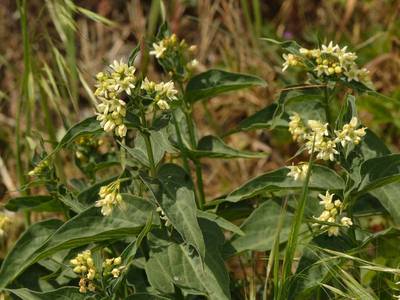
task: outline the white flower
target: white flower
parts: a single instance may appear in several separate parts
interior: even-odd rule
[[[114,182],[113,182],[106,186],[101,187],[99,193],[100,199],[95,202],[95,206],[97,207],[101,207],[101,213],[105,216],[107,216],[111,214],[113,210],[114,206],[118,205],[122,203],[122,197],[119,191],[120,186],[120,182],[118,180]]]
[[[111,275],[112,274],[114,278],[118,278],[120,274],[120,272],[119,268],[115,268],[111,271]]]
[[[316,135],[317,136],[328,136],[329,134],[327,127],[328,129],[328,123],[326,123],[324,124],[319,121],[313,120],[308,120],[308,125],[311,129]]]
[[[159,100],[157,103],[157,106],[162,110],[166,110],[170,108],[170,107],[167,101],[163,100]]]
[[[356,144],[356,145],[360,143],[362,137],[365,136],[366,132],[365,133],[366,127],[362,127],[358,129],[355,128],[358,126],[358,121],[357,117],[352,117],[351,121],[343,126],[343,127],[341,131],[335,131],[336,137],[335,142],[338,143],[340,142],[343,147],[348,143],[352,143]]]
[[[339,46],[337,45],[333,45],[333,44],[332,40],[328,45],[329,46],[323,45],[322,44],[322,49],[321,53],[332,54],[337,51],[340,50]]]
[[[159,44],[155,43],[153,43],[153,50],[150,51],[149,54],[155,56],[156,58],[160,58],[162,57],[164,53],[167,49],[164,45],[164,41],[160,41]]]
[[[292,116],[288,117],[290,118],[289,127],[289,132],[292,134],[293,140],[301,142],[304,138],[306,131],[305,127],[303,126],[302,121],[299,114],[295,112]]]
[[[296,182],[298,179],[303,180],[305,179],[308,171],[309,165],[307,164],[301,164],[296,166],[295,165],[289,166],[287,167],[291,170],[290,171],[286,176],[293,177]]]
[[[347,227],[349,227],[353,225],[353,223],[351,219],[347,217],[342,217],[341,220],[341,224]]]
[[[318,197],[322,200],[319,202],[320,204],[325,206],[327,204],[332,203],[333,199],[333,198],[335,194],[330,194],[329,191],[326,191],[325,195],[321,194],[318,195]]]
[[[290,66],[295,66],[299,64],[299,60],[298,59],[295,55],[291,54],[283,54],[284,61],[282,70],[283,72]]]
[[[324,140],[317,144],[319,145],[313,149],[316,151],[318,151],[318,153],[316,157],[318,159],[334,161],[335,159],[334,155],[340,154],[339,153],[336,149],[336,145],[334,141],[328,140]]]
[[[330,226],[328,229],[328,236],[338,236],[339,234],[339,227],[335,226]]]

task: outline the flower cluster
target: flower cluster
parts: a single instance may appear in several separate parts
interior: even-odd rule
[[[155,56],[168,73],[175,75],[181,76],[185,76],[185,73],[189,73],[198,65],[198,61],[192,57],[193,53],[196,51],[197,47],[193,45],[189,46],[184,39],[179,41],[176,35],[172,34],[152,44],[152,48],[149,54]]]
[[[357,56],[355,53],[347,51],[347,46],[341,48],[337,45],[334,45],[332,41],[327,45],[324,45],[320,48],[313,49],[299,48],[299,55],[289,54],[283,54],[284,61],[282,70],[285,71],[290,66],[306,66],[305,61],[310,61],[314,67],[313,67],[312,71],[316,72],[316,76],[343,76],[348,82],[353,81],[362,82],[369,85],[371,84],[369,77],[369,71],[364,68],[359,68],[356,62]]]
[[[346,227],[350,227],[353,224],[350,218],[344,216],[340,217],[340,216],[343,211],[343,203],[338,199],[334,200],[333,198],[335,194],[331,194],[327,190],[325,195],[319,193],[319,198],[322,200],[318,203],[324,207],[324,210],[318,218],[315,218],[316,220],[324,222],[332,223],[334,225],[323,225],[319,227],[322,229],[327,229],[328,235],[331,236],[337,236],[339,233],[339,228],[335,223],[337,224],[337,220],[340,219],[340,224]],[[320,226],[317,222],[314,226]]]
[[[94,292],[96,288],[93,281],[96,275],[96,268],[90,250],[86,250],[77,255],[74,259],[70,260],[70,263],[74,266],[73,271],[81,276],[79,283],[79,287],[80,287],[79,291],[86,294],[87,290]]]
[[[120,186],[120,181],[118,180],[114,182],[113,182],[108,185],[104,186],[101,187],[99,192],[100,200],[97,200],[95,204],[96,207],[101,207],[101,213],[105,216],[107,216],[111,214],[113,210],[114,206],[118,205],[122,203],[122,197],[120,193],[119,194]]]
[[[157,207],[156,211],[159,213],[160,217],[160,219],[161,219],[165,222],[165,226],[167,226],[171,225],[171,223],[167,216],[166,216],[164,211],[163,211],[161,207]]]
[[[99,98],[101,102],[97,107],[97,118],[100,122],[101,127],[107,132],[114,131],[117,136],[122,137],[126,136],[127,129],[124,123],[124,118],[126,114],[126,103],[120,97],[121,93],[124,92],[129,95],[131,95],[132,91],[135,87],[136,80],[135,73],[136,69],[132,66],[129,66],[121,61],[115,61],[110,67],[110,72],[99,72],[96,77],[97,81],[95,95]]]
[[[37,176],[42,174],[49,166],[49,161],[47,160],[42,160],[30,171],[28,173],[29,176]]]
[[[318,159],[335,161],[335,155],[339,153],[336,149],[337,143],[341,143],[342,147],[350,143],[356,144],[356,145],[360,143],[361,139],[366,133],[366,127],[356,128],[359,126],[357,117],[353,117],[349,123],[344,125],[342,130],[335,130],[335,137],[331,137],[328,128],[328,123],[323,123],[316,120],[308,120],[307,126],[304,125],[300,117],[296,112],[290,118],[289,127],[289,131],[292,135],[293,139],[298,142],[305,142],[305,147],[311,155],[313,148],[315,153],[317,153],[316,158]]]
[[[118,278],[120,275],[121,271],[124,267],[125,266],[120,266],[122,262],[122,258],[121,257],[118,257],[114,258],[106,259],[103,263],[103,276],[108,276],[111,274],[114,278]]]
[[[340,142],[343,147],[347,145],[346,144],[350,143],[359,144],[361,140],[362,137],[365,136],[366,132],[365,133],[366,127],[362,127],[358,129],[357,130],[358,125],[358,121],[357,117],[352,117],[351,121],[343,126],[342,130],[337,131],[336,129],[335,133],[337,137],[336,136],[335,142]]]
[[[5,232],[5,228],[11,221],[9,217],[4,214],[0,214],[0,237],[2,237],[3,236]]]
[[[300,163],[302,164],[289,166],[287,167],[291,170],[290,171],[287,175],[287,176],[292,177],[295,181],[299,180],[303,181],[306,177],[309,167],[310,166],[306,163]]]
[[[179,93],[175,89],[172,81],[166,82],[162,82],[158,83],[151,81],[146,77],[141,85],[141,90],[145,91],[147,95],[151,96],[154,101],[158,107],[162,110],[166,110],[170,108],[169,102],[177,99],[176,94]]]

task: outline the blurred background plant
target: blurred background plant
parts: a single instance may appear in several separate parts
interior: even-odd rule
[[[17,188],[26,185],[26,177],[37,149],[51,150],[60,136],[75,122],[93,113],[93,76],[115,57],[128,57],[132,48],[154,34],[162,15],[167,19],[173,32],[197,47],[198,70],[204,70],[209,66],[258,75],[269,83],[268,88],[225,95],[204,103],[194,114],[202,135],[214,133],[225,134],[247,116],[271,103],[283,85],[295,83],[298,75],[281,76],[281,53],[279,48],[260,39],[264,37],[279,39],[294,39],[305,46],[313,46],[332,40],[343,46],[348,45],[359,54],[359,62],[370,70],[376,89],[389,97],[386,101],[368,96],[358,101],[362,122],[383,137],[395,152],[399,149],[400,117],[400,1],[368,1],[346,0],[320,1],[298,0],[272,1],[248,0],[172,0],[160,5],[161,0],[143,1],[85,0],[81,1],[61,0],[3,0],[0,6],[0,89],[0,198],[3,204],[12,196],[24,195],[25,191]],[[229,143],[240,149],[270,152],[270,157],[261,160],[204,161],[203,167],[207,196],[212,198],[220,195],[258,174],[283,165],[296,151],[288,133],[259,131],[228,136]],[[239,287],[248,299],[256,292],[256,283],[265,271],[263,258],[257,253],[250,253],[230,263],[231,270],[243,285]],[[2,242],[2,255],[23,229],[23,217],[17,217],[11,226],[6,224]],[[74,157],[57,157],[56,163],[59,173],[79,177],[78,171],[68,165]],[[375,231],[377,226],[385,226],[386,220],[368,220]],[[150,67],[147,72],[155,79],[161,70]],[[43,214],[32,215],[33,220],[45,218]],[[147,65],[148,57],[140,57],[140,62]]]

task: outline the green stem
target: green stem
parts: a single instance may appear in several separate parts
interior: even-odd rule
[[[142,135],[143,135],[146,147],[146,149],[149,161],[150,168],[150,172],[151,176],[155,177],[156,175],[156,168],[153,153],[149,132],[147,131],[148,127],[146,118],[144,110],[142,108],[141,114],[142,124],[145,128],[145,131],[142,131]]]
[[[184,168],[190,175],[190,170],[189,161],[187,155],[185,151],[184,145],[179,126],[176,116],[175,111],[173,111],[172,114],[175,128],[177,136],[179,146],[181,150],[182,157]]]
[[[333,119],[332,113],[330,109],[330,99],[328,91],[328,86],[325,86],[324,91],[324,95],[325,101],[324,105],[327,121],[329,123],[330,131],[333,131],[334,128]]]
[[[311,154],[309,161],[309,166],[306,178],[303,184],[301,198],[295,213],[294,219],[288,239],[287,243],[287,247],[283,263],[282,279],[281,284],[279,290],[279,295],[278,299],[287,299],[282,293],[287,293],[286,281],[288,277],[291,273],[291,269],[294,258],[295,253],[297,246],[300,229],[303,219],[305,208],[306,201],[308,196],[308,188],[312,167],[312,163],[313,155]],[[315,136],[312,149],[312,154],[314,151]]]
[[[197,179],[198,197],[198,205],[200,209],[203,209],[205,202],[205,198],[203,182],[202,174],[201,163],[198,159],[194,159],[193,161],[195,165],[195,170]],[[184,109],[185,118],[186,116],[186,121],[188,128],[191,145],[192,149],[196,149],[197,145],[193,122],[192,121],[192,116],[189,106]]]

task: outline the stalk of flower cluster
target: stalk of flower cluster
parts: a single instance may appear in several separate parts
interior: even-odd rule
[[[313,162],[313,151],[312,151],[310,157],[307,170],[306,176],[304,180],[300,200],[297,207],[294,218],[289,235],[285,254],[283,263],[282,278],[282,283],[278,292],[278,299],[287,299],[284,295],[287,291],[287,287],[285,286],[287,278],[290,274],[293,261],[297,244],[304,213],[306,201],[308,197],[308,187],[310,179],[312,166]],[[312,148],[314,151],[315,138],[315,134],[314,137]]]
[[[153,149],[148,128],[145,112],[143,107],[141,110],[141,121],[142,125],[144,128],[144,130],[142,130],[142,135],[144,139],[146,147],[146,151],[148,156],[149,161],[150,173],[151,176],[154,177],[156,176],[156,167],[153,153]]]
[[[183,108],[182,109],[184,112],[186,121],[188,128],[191,146],[194,150],[197,146],[197,144],[194,126],[192,120],[193,120],[192,113],[192,105],[190,101],[182,101]],[[199,209],[203,209],[205,202],[205,197],[203,181],[201,163],[198,159],[194,159],[193,161],[195,165],[195,169],[197,181],[197,190],[198,192],[196,196]],[[183,88],[181,82],[179,85],[181,90],[183,94]]]

